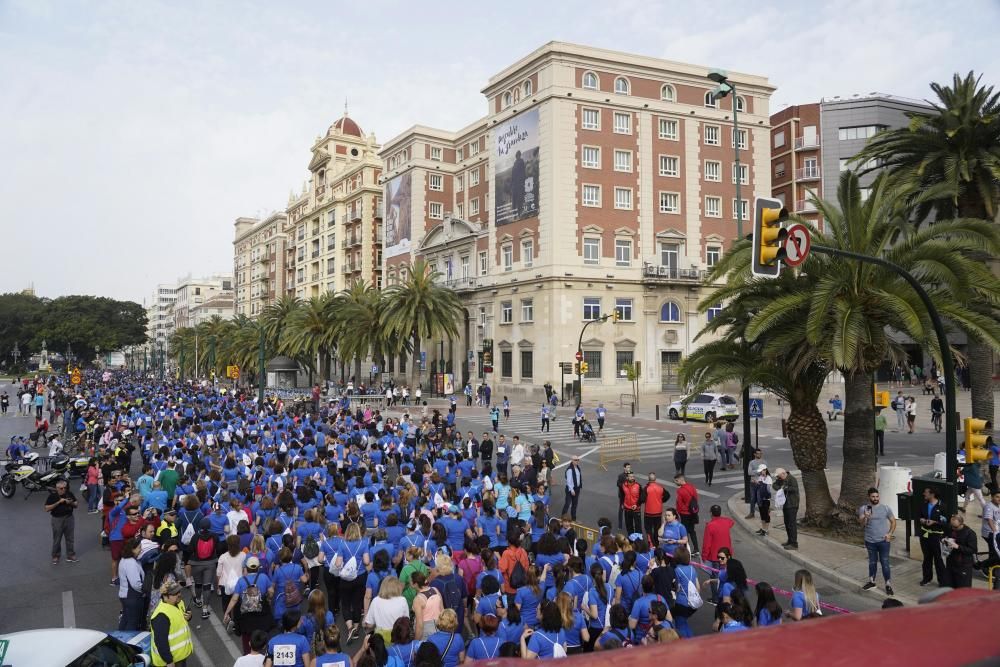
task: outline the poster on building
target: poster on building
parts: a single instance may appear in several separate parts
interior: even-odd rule
[[[539,171],[539,113],[537,108],[509,119],[495,128],[495,225],[500,226],[539,215],[538,175]]]
[[[384,255],[387,259],[410,252],[412,235],[411,212],[411,171],[395,177],[387,182],[385,193],[385,226]]]

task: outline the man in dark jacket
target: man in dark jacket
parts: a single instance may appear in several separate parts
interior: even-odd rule
[[[972,588],[972,567],[976,550],[977,539],[974,531],[965,525],[963,516],[957,513],[951,517],[949,529],[941,541],[945,548],[949,550],[946,563],[947,584],[953,588]]]
[[[784,468],[777,468],[775,472],[775,480],[773,487],[776,493],[781,488],[784,492],[785,500],[782,509],[783,518],[788,538],[787,542],[782,545],[786,550],[794,550],[798,548],[797,539],[797,517],[800,500],[799,487],[796,479]]]
[[[928,585],[936,574],[939,586],[947,586],[947,574],[945,570],[941,552],[941,541],[947,522],[935,489],[929,488],[924,488],[920,514],[917,527],[919,540],[923,557],[921,586]]]
[[[623,470],[618,476],[616,483],[616,487],[618,491],[619,502],[618,519],[618,529],[621,530],[623,529],[624,514],[625,510],[624,503],[624,494],[623,487],[629,475],[631,475],[632,471],[630,463],[627,462],[623,464]]]

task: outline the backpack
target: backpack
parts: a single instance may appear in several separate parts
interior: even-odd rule
[[[527,574],[525,569],[520,560],[515,560],[514,564],[511,570],[509,585],[512,588],[516,589],[525,586],[527,582]]]
[[[619,638],[621,642],[621,646],[624,648],[629,648],[635,646],[631,640],[628,636],[623,634],[620,630],[616,629],[611,629],[610,632]]]
[[[443,593],[443,600],[445,607],[457,611],[462,609],[462,594],[454,572],[451,577],[444,581],[442,593]]]
[[[698,500],[696,496],[691,498],[688,508],[690,514],[695,515],[699,514],[700,508]]]
[[[621,572],[619,564],[607,556],[603,556],[601,560],[605,561],[611,565],[610,573],[608,579],[608,583],[613,587],[614,587]]]
[[[303,556],[308,559],[314,559],[318,557],[320,550],[319,545],[313,535],[309,535],[306,540],[302,548]]]
[[[283,591],[285,598],[285,607],[288,609],[296,608],[300,605],[303,599],[302,593],[297,580],[293,578],[287,578],[283,585]]]
[[[553,658],[556,659],[567,657],[567,653],[565,648],[561,642],[559,641],[554,641],[544,634],[539,631],[538,635],[551,643],[553,647]],[[557,640],[562,633],[561,630],[557,636]]]
[[[211,559],[215,556],[216,546],[215,538],[199,538],[195,546],[195,552],[198,559],[205,560]]]
[[[470,597],[475,595],[476,587],[476,581],[478,576],[483,570],[483,565],[481,559],[477,558],[466,558],[458,564],[461,571]]]
[[[355,552],[349,559],[344,562],[340,570],[340,578],[344,581],[354,581],[358,575],[358,564],[357,555]]]
[[[181,544],[186,546],[190,544],[196,532],[193,523],[188,523],[188,524],[181,536]]]
[[[733,433],[732,441],[734,445],[735,445],[739,444],[739,437],[735,431]]]
[[[257,573],[251,583],[248,579],[249,584],[240,599],[240,614],[248,614],[259,613],[263,611],[262,595],[260,590],[256,584],[261,574]]]
[[[701,596],[694,578],[689,578],[685,575],[686,581],[686,590],[688,601],[688,606],[693,609],[698,609],[703,606],[704,602]],[[677,569],[676,571],[678,575],[683,574],[683,570]]]

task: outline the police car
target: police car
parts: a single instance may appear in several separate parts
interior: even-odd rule
[[[691,420],[702,420],[706,422],[713,422],[717,420],[736,421],[739,415],[739,408],[736,400],[729,395],[713,393],[700,393],[671,403],[668,410],[668,416],[672,419],[680,419],[685,417]]]
[[[115,632],[109,633],[87,629],[52,628],[23,631],[0,636],[0,665],[14,667],[44,666],[49,667],[76,666],[127,667],[147,666],[152,664],[149,654],[150,646],[150,636],[148,632]]]

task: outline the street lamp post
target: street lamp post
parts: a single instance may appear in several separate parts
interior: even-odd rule
[[[21,354],[18,345],[15,341],[12,351],[12,356],[14,360],[14,366],[18,366],[18,360]]]
[[[258,388],[258,411],[263,406],[264,400],[264,385],[266,376],[265,355],[265,331],[262,325],[260,327],[259,345]]]
[[[582,338],[587,328],[592,324],[599,322],[603,323],[612,317],[612,314],[608,314],[601,317],[590,320],[582,327],[578,340],[577,355],[579,359],[577,367],[578,369],[578,378],[577,405],[582,405],[582,398],[583,378],[582,365],[584,358],[582,347]]]

